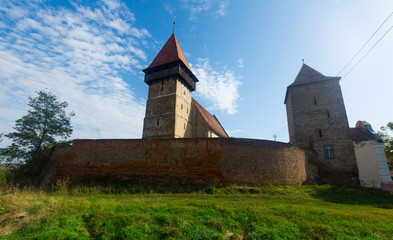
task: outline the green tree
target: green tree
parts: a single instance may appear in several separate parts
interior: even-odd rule
[[[68,102],[58,102],[57,97],[51,92],[41,91],[35,92],[39,95],[34,98],[28,97],[28,103],[29,109],[27,114],[20,119],[16,120],[16,123],[14,127],[15,131],[4,135],[12,140],[12,144],[6,148],[2,149],[2,153],[8,162],[19,162],[22,164],[21,169],[26,177],[37,178],[49,160],[51,149],[60,139],[64,141],[71,136],[73,130],[70,123],[70,119],[75,113],[66,114],[65,110],[68,106]]]
[[[393,139],[392,135],[393,131],[393,122],[388,122],[386,125],[386,126],[381,127],[379,132],[378,130],[378,132],[384,142],[384,147],[385,153],[389,167],[391,168],[389,169],[393,169]]]

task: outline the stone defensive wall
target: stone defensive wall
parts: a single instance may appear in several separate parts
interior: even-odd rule
[[[193,183],[198,184],[212,183],[258,185],[272,184],[277,185],[301,185],[313,179],[317,174],[316,167],[314,163],[315,153],[308,149],[281,142],[251,139],[229,138],[209,138],[183,139],[131,139],[123,140],[119,139],[113,140],[106,139],[94,140],[74,140],[72,146],[60,146],[56,148],[52,155],[50,164],[51,168],[44,178],[46,182],[68,179],[73,182],[77,182],[87,177],[93,176],[107,180],[125,180],[159,182]]]

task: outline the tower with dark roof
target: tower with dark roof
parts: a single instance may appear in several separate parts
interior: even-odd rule
[[[191,94],[196,88],[196,84],[198,80],[192,72],[190,67],[179,44],[175,34],[172,34],[164,46],[160,51],[151,64],[144,70],[145,74],[145,82],[149,85],[149,89],[143,130],[143,138],[185,138],[208,137],[229,137],[215,116],[209,113],[192,98]]]
[[[331,77],[325,76],[307,65],[303,64],[294,82],[288,86],[285,98],[290,143],[300,145],[311,147],[316,153],[316,158],[319,174],[322,180],[329,182],[341,182],[359,184],[356,160],[353,147],[352,139],[347,117],[341,89],[339,83],[340,77]]]

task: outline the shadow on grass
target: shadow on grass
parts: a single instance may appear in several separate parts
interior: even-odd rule
[[[310,195],[328,202],[343,204],[360,205],[367,205],[385,209],[393,209],[393,193],[387,192],[380,190],[375,189],[359,188],[351,188],[343,186],[327,185],[315,188],[313,193]]]

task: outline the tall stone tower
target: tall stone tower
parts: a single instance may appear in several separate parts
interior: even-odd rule
[[[317,154],[317,164],[319,174],[322,180],[332,183],[340,183],[359,184],[356,159],[355,157],[351,133],[349,127],[341,89],[339,83],[340,77],[331,77],[325,76],[305,64],[303,64],[294,82],[287,87],[285,101],[287,113],[288,127],[290,139],[290,143],[300,145],[311,147]]]
[[[175,34],[172,34],[164,46],[150,65],[144,70],[145,74],[145,81],[149,86],[148,98],[146,108],[143,131],[143,138],[183,138],[192,137],[192,120],[190,117],[192,105],[192,99],[191,92],[195,90],[198,80],[191,71],[190,67],[178,42]]]

